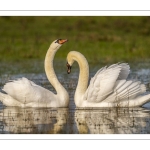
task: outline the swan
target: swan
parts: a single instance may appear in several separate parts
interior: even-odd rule
[[[89,86],[88,87],[89,71],[89,66],[87,61],[85,57],[80,53],[76,51],[72,51],[68,53],[67,58],[67,70],[68,74],[71,73],[71,68],[75,60],[78,64],[80,69],[79,78],[74,97],[74,99],[76,107],[136,107],[141,106],[146,103],[150,101],[150,94],[145,95],[146,89],[147,91],[147,86],[143,84],[139,81],[127,80],[127,79],[130,69],[129,65],[126,63],[120,63],[114,64],[108,67],[104,67],[98,70],[94,77],[90,80]]]
[[[65,39],[58,39],[54,41],[53,41],[50,46],[47,52],[45,59],[45,70],[47,77],[49,81],[55,89],[57,93],[58,94],[55,94],[48,90],[42,87],[37,85],[33,82],[24,77],[20,78],[17,80],[13,80],[5,84],[2,90],[6,92],[8,94],[1,93],[0,91],[0,99],[2,103],[6,106],[10,106],[29,107],[68,107],[69,103],[69,96],[65,88],[61,85],[56,76],[53,67],[53,61],[55,54],[60,47],[69,40]]]

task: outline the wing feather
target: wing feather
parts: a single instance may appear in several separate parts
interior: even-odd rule
[[[105,99],[104,101],[107,102],[121,101],[127,99],[132,99],[144,93],[145,91],[146,93],[146,88],[144,84],[140,84],[142,83],[138,81],[137,82],[133,81],[126,81],[124,85],[119,88],[118,87],[118,83],[114,89],[114,92]],[[121,82],[122,82],[122,80],[118,80]]]
[[[106,66],[97,71],[97,72],[93,78],[91,80],[88,88],[84,96],[84,100],[88,100],[90,102],[99,102],[103,101],[106,97],[112,93],[116,84],[117,79],[126,79],[129,73],[129,65],[124,63],[120,64],[114,64],[108,67],[106,67]],[[119,87],[124,84],[126,80],[121,81],[123,82],[118,82],[118,87]]]
[[[130,66],[126,63],[122,63],[121,65],[120,63],[121,69],[121,71],[119,75],[118,80],[127,79],[128,76],[130,71]]]

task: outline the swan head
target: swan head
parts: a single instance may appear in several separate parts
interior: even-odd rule
[[[76,60],[76,56],[80,55],[79,52],[74,51],[70,51],[67,56],[67,65],[66,63],[67,69],[67,73],[70,74],[71,73],[71,69],[73,64]]]
[[[67,69],[67,73],[70,74],[71,73],[71,69],[73,64],[75,61],[78,62],[79,66],[83,68],[87,68],[88,71],[88,64],[86,58],[84,57],[85,56],[80,53],[81,52],[74,51],[70,51],[67,56],[67,65],[66,63]]]
[[[55,50],[59,49],[62,45],[68,41],[67,39],[58,39],[54,41],[53,41],[50,46],[50,48],[54,49]]]
[[[70,51],[67,56],[67,65],[66,63],[67,69],[67,73],[70,74],[71,73],[71,69],[73,64],[75,60],[74,56],[74,52],[76,55],[76,52],[74,51]]]

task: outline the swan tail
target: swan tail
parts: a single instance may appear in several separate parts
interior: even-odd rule
[[[141,96],[140,96],[135,99],[129,100],[128,102],[128,100],[120,102],[120,106],[123,107],[137,107],[142,106],[147,103],[150,102],[150,94],[145,95]]]
[[[6,94],[4,94],[0,92],[0,101],[4,104],[2,105],[9,106],[15,106],[24,107],[24,104],[23,104],[18,101],[14,99],[10,96]]]
[[[4,94],[0,92],[0,103],[1,101],[3,105],[8,106],[9,106],[9,102],[7,101],[6,100],[8,95]]]

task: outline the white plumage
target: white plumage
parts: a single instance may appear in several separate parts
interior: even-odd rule
[[[121,64],[114,64],[112,65],[107,68],[105,67],[99,70],[96,74],[91,80],[89,86],[84,95],[84,99],[89,101],[90,102],[99,102],[103,101],[106,102],[110,102],[117,101],[125,99],[131,99],[136,97],[137,96],[146,92],[146,87],[138,81],[127,81],[126,79],[129,73],[129,69],[130,69],[128,64],[123,63]]]
[[[69,96],[67,92],[63,86],[60,83],[57,78],[53,69],[53,61],[55,54],[62,44],[66,42],[67,40],[58,39],[53,42],[52,43],[49,48],[46,55],[45,60],[45,71],[48,79],[52,85],[56,90],[57,94],[55,94],[48,90],[44,88],[37,85],[33,82],[24,77],[17,80],[13,80],[5,84],[2,90],[6,92],[8,94],[1,93],[0,91],[0,99],[4,105],[9,106],[29,107],[68,107],[69,103]]]
[[[38,102],[42,103],[45,102],[49,103],[54,100],[55,100],[56,96],[50,91],[42,87],[37,85],[33,82],[24,77],[22,78],[21,78],[17,80],[13,80],[10,82],[6,83],[6,86],[5,84],[2,90],[6,92],[7,94],[15,99],[20,102],[24,104],[26,104],[31,102],[40,103]]]
[[[72,65],[76,60],[79,64],[80,70],[79,79],[75,94],[75,104],[79,107],[118,107],[116,106],[125,107],[130,107],[141,106],[145,103],[149,101],[150,101],[150,94],[146,95],[142,95],[146,92],[146,86],[139,81],[127,80],[128,74],[129,76],[130,69],[129,65],[126,63],[122,63],[114,64],[108,67],[104,67],[97,71],[97,72],[93,78],[92,76],[89,86],[87,87],[88,78],[89,74],[89,69],[88,64],[85,58],[81,53],[74,51],[73,51],[68,54],[67,58],[68,62],[68,65],[72,66]],[[81,89],[85,89],[81,91]]]

